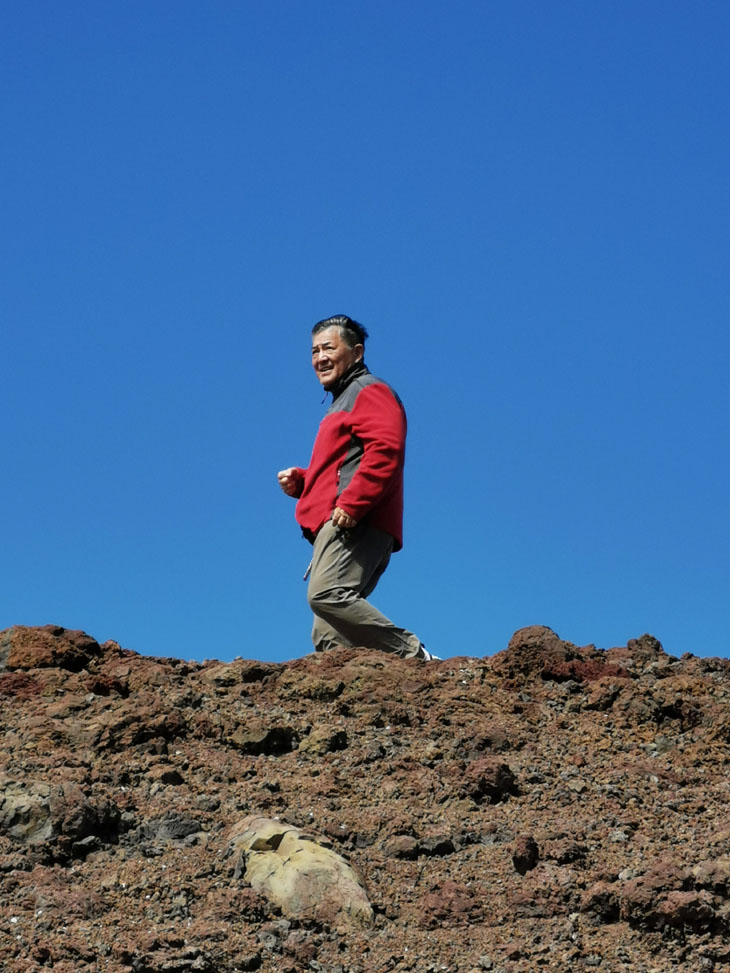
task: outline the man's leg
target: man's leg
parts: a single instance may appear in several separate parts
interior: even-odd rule
[[[350,642],[342,635],[322,618],[315,614],[313,617],[313,624],[311,636],[314,647],[316,652],[323,652],[341,646],[351,647]]]
[[[330,648],[337,644],[374,648],[409,658],[424,658],[425,654],[416,635],[395,625],[366,600],[389,563],[393,541],[387,533],[360,525],[350,530],[337,528],[327,521],[315,538],[312,568],[308,590],[308,600],[315,617],[312,635],[316,650]]]

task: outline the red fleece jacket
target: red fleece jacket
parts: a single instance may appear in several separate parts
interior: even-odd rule
[[[299,469],[302,479],[302,487],[296,509],[296,518],[302,528],[314,535],[332,515],[337,505],[357,521],[391,534],[395,540],[394,551],[402,548],[403,483],[406,431],[406,416],[402,405],[396,394],[386,383],[372,375],[363,364],[359,364],[345,378],[319,428],[309,465],[306,469]]]

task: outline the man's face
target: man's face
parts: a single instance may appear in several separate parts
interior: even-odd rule
[[[339,328],[333,326],[317,333],[312,340],[312,363],[321,385],[327,390],[339,380],[355,362],[362,359],[364,350],[362,343],[350,348],[340,334]]]

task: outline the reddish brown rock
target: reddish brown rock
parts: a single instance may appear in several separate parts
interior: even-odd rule
[[[513,864],[517,872],[522,875],[533,869],[537,865],[539,858],[539,851],[537,843],[532,835],[522,835],[515,841],[512,851],[512,858]]]
[[[669,926],[688,926],[699,930],[709,928],[715,918],[716,901],[709,891],[693,889],[694,875],[673,860],[668,859],[656,865],[648,872],[624,884],[619,897],[621,915],[633,923],[641,923],[649,928]]]
[[[3,658],[8,669],[13,670],[17,669],[26,670],[53,666],[75,672],[82,670],[93,660],[97,660],[101,653],[100,645],[84,632],[77,630],[68,630],[58,626],[49,625],[39,628],[19,626],[0,632],[0,665]]]
[[[447,880],[434,886],[421,900],[421,924],[427,927],[431,927],[444,924],[462,924],[476,920],[480,917],[483,908],[479,898],[473,890],[458,882]]]
[[[706,891],[670,891],[658,904],[656,912],[657,919],[664,919],[669,925],[679,927],[690,927],[699,931],[709,928],[715,918],[714,901],[712,896]]]
[[[25,699],[40,694],[44,684],[39,680],[23,672],[5,672],[0,677],[0,696],[11,698]]]
[[[228,742],[246,755],[257,755],[261,754],[276,755],[289,752],[296,747],[298,740],[296,732],[290,727],[283,725],[271,725],[265,722],[257,721],[255,723],[240,727],[233,731],[227,738]]]
[[[701,862],[692,869],[694,883],[701,888],[706,888],[724,897],[730,896],[730,857],[726,855],[719,858]]]
[[[580,682],[591,682],[595,680],[608,678],[617,679],[630,679],[630,673],[624,667],[608,663],[602,659],[577,659],[546,664],[541,672],[542,678],[558,681],[574,680]]]
[[[730,827],[727,822],[727,768],[730,763],[730,663],[726,660],[667,656],[650,635],[606,651],[565,642],[549,629],[538,626],[516,632],[507,650],[491,660],[457,656],[432,666],[358,649],[341,649],[280,664],[244,660],[198,663],[140,656],[115,644],[53,627],[0,632],[0,966],[9,973],[89,973],[103,968],[111,973],[257,970],[266,973],[315,969],[359,973],[501,970],[511,973],[581,969],[672,971],[719,968],[730,959]],[[290,914],[249,883],[269,879],[226,851],[234,824],[251,817],[273,822],[265,847],[247,849],[265,866],[292,828],[346,861],[360,877],[373,913],[362,927],[332,898],[322,909],[305,899],[316,885],[305,877]]]
[[[53,788],[49,801],[50,816],[54,834],[58,845],[63,847],[65,851],[83,853],[84,848],[79,849],[78,843],[92,836],[104,841],[116,834],[120,818],[120,813],[116,805],[108,798],[93,800],[88,797],[79,785],[69,784]]]
[[[411,860],[415,860],[418,856],[420,852],[420,848],[418,840],[414,837],[409,835],[394,835],[386,841],[384,850],[389,857]]]
[[[606,653],[607,661],[620,665],[636,673],[644,671],[647,667],[652,666],[656,669],[663,669],[673,661],[664,651],[662,646],[658,639],[649,634],[645,634],[638,638],[629,640],[626,646],[610,648]]]
[[[495,804],[509,797],[518,793],[517,780],[511,768],[503,761],[495,757],[484,757],[471,762],[468,766],[462,778],[464,792],[476,802],[481,803],[485,801]]]
[[[580,906],[580,911],[591,914],[603,922],[611,923],[617,920],[620,914],[619,893],[615,885],[607,882],[596,882],[581,895]]]
[[[548,666],[555,666],[570,660],[576,653],[575,647],[563,642],[553,630],[545,626],[536,625],[520,629],[513,635],[505,651],[497,654],[493,660],[494,667],[512,676],[521,675],[539,674]]]

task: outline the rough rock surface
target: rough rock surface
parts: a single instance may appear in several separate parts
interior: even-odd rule
[[[229,664],[144,657],[80,633],[50,626],[0,631],[0,968],[9,973],[165,973],[269,972],[382,973],[386,971],[528,973],[542,969],[697,973],[730,968],[730,775],[730,661],[671,656],[648,634],[608,651],[570,645],[542,625],[516,632],[507,649],[490,658],[462,657],[426,664],[351,648],[274,665],[240,658]],[[302,894],[316,896],[305,909],[289,908],[247,867],[253,856],[281,850],[286,833],[296,842],[313,835],[355,879],[365,912],[358,922],[347,909],[348,890],[320,875]],[[244,847],[235,843],[262,817],[273,829]]]
[[[329,922],[353,920],[369,926],[372,922],[373,911],[360,878],[343,857],[333,850],[329,843],[276,820],[249,815],[234,827],[228,849],[238,859],[234,877],[240,877],[255,890],[260,892],[288,918],[322,919]]]

